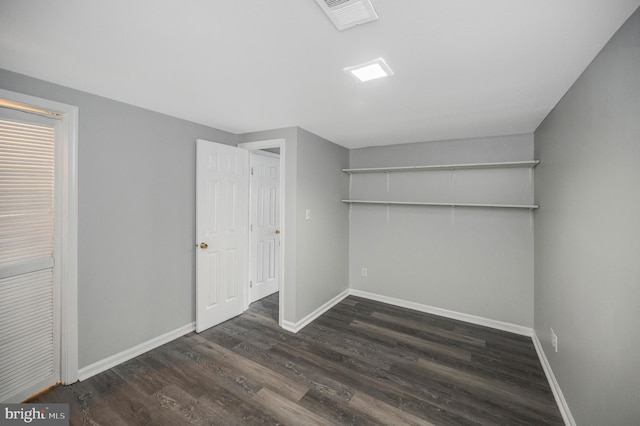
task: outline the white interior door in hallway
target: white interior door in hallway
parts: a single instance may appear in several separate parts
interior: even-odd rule
[[[264,151],[251,151],[250,156],[251,175],[250,180],[250,276],[249,303],[253,302],[279,291],[280,239],[280,155]]]
[[[248,212],[249,190],[249,154],[247,150],[235,147],[202,140],[198,140],[196,150],[196,224],[197,250],[196,263],[197,267],[196,286],[196,331],[200,332],[242,313],[245,306],[246,295],[245,291],[248,283],[248,238],[249,217]]]

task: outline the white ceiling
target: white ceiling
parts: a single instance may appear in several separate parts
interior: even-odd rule
[[[85,0],[0,0],[0,67],[235,133],[248,132],[297,125],[347,148],[435,140],[532,132],[624,21],[640,4],[638,0],[372,0],[381,19],[339,33],[314,0],[146,0],[89,1]],[[344,73],[342,68],[383,56],[395,72],[395,77],[360,84]]]

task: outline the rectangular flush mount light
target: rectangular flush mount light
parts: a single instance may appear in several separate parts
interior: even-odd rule
[[[378,58],[371,61],[366,62],[362,64],[345,68],[344,71],[360,81],[363,82],[384,77],[392,76],[394,73],[383,58]]]

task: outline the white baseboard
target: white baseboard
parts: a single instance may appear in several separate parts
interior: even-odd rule
[[[533,335],[533,329],[528,327],[472,315],[430,306],[418,303],[367,292],[350,288],[349,294],[351,295],[381,302],[396,306],[445,317],[509,332],[530,337]]]
[[[282,323],[282,328],[288,331],[295,333],[299,332],[303,328],[314,320],[326,312],[337,304],[350,295],[350,291],[351,290],[347,289],[342,292],[306,316],[297,322],[295,323],[283,320]]]
[[[175,330],[171,331],[116,354],[78,370],[78,379],[82,381],[116,366],[162,345],[178,338],[195,330],[195,323],[190,323]]]
[[[559,409],[566,425],[575,426],[576,423],[571,413],[563,394],[552,370],[541,343],[534,329],[532,337],[533,342],[537,353],[550,386]]]

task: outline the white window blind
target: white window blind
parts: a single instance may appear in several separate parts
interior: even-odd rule
[[[54,181],[54,127],[0,120],[0,263],[5,266],[37,260],[51,259],[53,255]]]
[[[33,393],[54,383],[54,344],[52,308],[53,302],[53,275],[51,269],[0,279],[0,323],[2,327],[0,349],[0,401],[18,402]],[[12,400],[12,396],[39,383],[33,392],[21,396],[16,400]]]
[[[57,379],[54,322],[54,241],[55,131],[53,120],[47,119],[50,123],[43,124],[4,118],[8,115],[5,111],[0,118],[0,402],[25,398],[30,389],[52,385]],[[38,122],[46,120],[40,117],[36,117]]]

